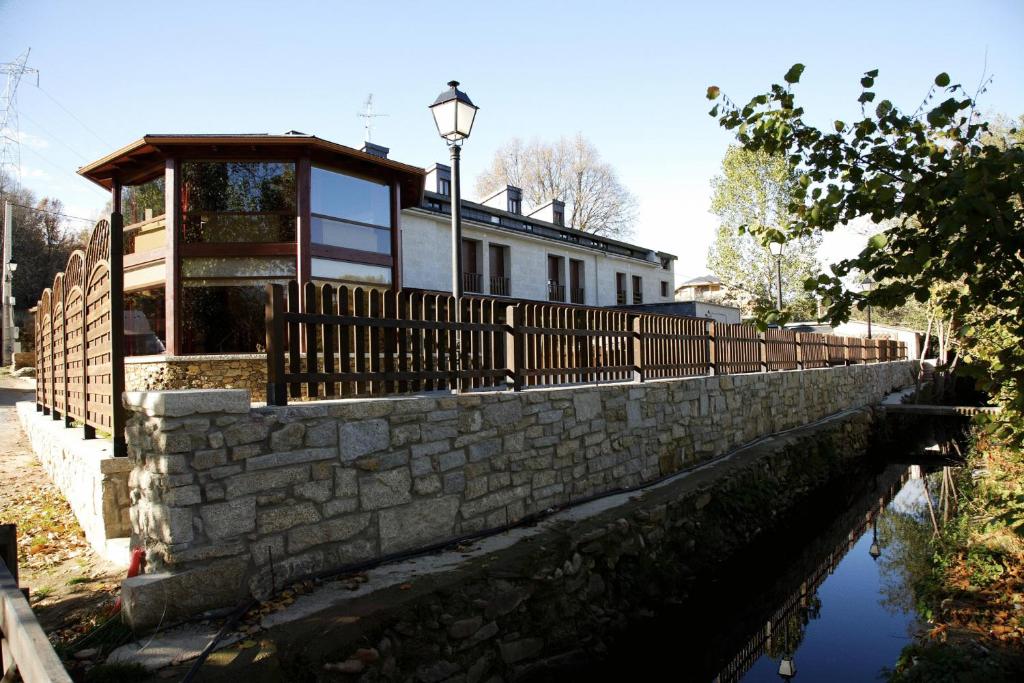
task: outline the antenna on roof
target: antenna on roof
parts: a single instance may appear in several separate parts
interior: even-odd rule
[[[374,113],[373,108],[373,94],[370,92],[364,104],[363,111],[356,115],[364,119],[365,142],[371,142],[373,122],[374,118],[389,116],[386,114]]]

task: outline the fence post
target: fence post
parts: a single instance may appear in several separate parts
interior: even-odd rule
[[[641,326],[641,315],[635,315],[631,321],[632,337],[633,367],[633,380],[639,382],[644,382],[644,367],[643,344]]]
[[[794,338],[796,360],[797,370],[804,370],[803,360],[802,341],[802,333],[796,332]]]
[[[267,371],[266,399],[268,405],[281,406],[287,405],[287,386],[284,380],[285,370],[284,333],[284,290],[282,285],[269,283],[266,287],[267,298],[265,308]]]
[[[110,213],[109,228],[109,254],[111,349],[111,373],[112,411],[111,420],[113,453],[115,457],[127,457],[127,449],[125,437],[126,414],[123,404],[122,395],[125,389],[124,344],[124,295],[123,238],[123,216],[118,210]],[[65,361],[64,382],[67,387],[67,374],[66,363],[67,351],[65,342],[63,356]],[[67,321],[64,315],[64,326],[66,334]],[[65,401],[65,413],[68,405]]]
[[[15,524],[0,524],[0,558],[6,566],[14,581],[14,585],[17,586],[19,577],[18,566],[17,535],[17,528]]]
[[[707,320],[705,329],[706,343],[706,349],[708,365],[708,375],[713,376],[717,374],[717,356],[716,333],[716,324],[714,320]]]
[[[512,387],[514,391],[521,391],[524,385],[522,371],[525,364],[525,346],[523,342],[521,330],[522,326],[522,308],[520,304],[511,304],[506,306],[506,368],[512,379]]]
[[[768,372],[767,343],[767,331],[758,333],[759,349],[759,359],[762,372]]]

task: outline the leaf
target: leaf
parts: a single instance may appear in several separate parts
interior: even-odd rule
[[[249,649],[254,647],[258,644],[257,641],[250,639],[241,642],[238,646],[242,649]]]
[[[706,96],[708,100],[713,100],[718,98],[720,94],[720,88],[716,86],[708,86]]]
[[[869,77],[874,78],[878,76],[879,71],[878,69],[874,69],[865,73],[865,75]]]
[[[935,84],[936,86],[944,88],[948,86],[950,82],[950,77],[945,71],[935,77]]]
[[[879,250],[885,247],[887,243],[887,236],[883,233],[877,233],[871,237],[868,241],[868,246],[875,250]]]
[[[892,103],[888,100],[882,100],[876,108],[876,116],[881,119],[892,111],[893,107]]]
[[[874,79],[866,76],[861,79],[861,83],[862,87],[867,88],[872,87],[874,83]]]
[[[784,79],[787,83],[792,84],[798,83],[805,67],[803,64],[797,63],[790,67],[784,77]]]

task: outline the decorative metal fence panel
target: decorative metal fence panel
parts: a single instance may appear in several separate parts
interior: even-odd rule
[[[463,296],[458,312],[452,295],[410,291],[401,292],[307,284],[301,292],[295,281],[287,285],[267,285],[268,403],[282,405],[292,398],[367,396],[493,388],[523,389],[532,387],[815,368],[864,362],[863,344],[876,348],[877,340],[864,340],[771,329],[761,334],[753,325],[722,325],[707,319],[649,314],[625,310]],[[906,347],[893,343],[886,346],[888,359],[906,358]]]
[[[95,437],[97,429],[112,435],[115,455],[124,455],[123,415],[119,397],[124,385],[123,354],[123,305],[121,296],[123,276],[120,214],[113,213],[110,221],[99,221],[91,233],[86,250],[73,252],[63,273],[58,273],[51,289],[45,290],[36,310],[36,330],[37,410],[63,420],[67,427],[80,423],[87,439]]]

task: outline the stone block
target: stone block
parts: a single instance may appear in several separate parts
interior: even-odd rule
[[[230,477],[226,480],[226,494],[229,498],[233,498],[251,494],[285,487],[295,484],[302,483],[309,480],[309,466],[299,466],[258,472],[238,474]]]
[[[370,519],[370,513],[364,513],[321,522],[314,524],[290,529],[287,536],[289,553],[298,553],[316,545],[332,542],[344,541],[358,534],[368,527]]]
[[[416,501],[407,505],[386,509],[379,512],[379,529],[382,555],[439,542],[451,538],[454,533],[454,524],[459,508],[459,497],[455,495]]]
[[[318,480],[294,486],[294,492],[296,497],[322,503],[330,499],[333,494],[333,483],[329,480]]]
[[[227,464],[227,452],[225,448],[210,449],[195,451],[192,457],[191,464],[194,469],[200,470],[204,470]]]
[[[223,503],[211,504],[202,508],[201,513],[206,535],[214,540],[231,538],[254,530],[256,526],[256,502],[254,498],[250,497]]]
[[[205,566],[176,574],[166,573],[145,574],[124,580],[121,587],[122,613],[125,620],[134,630],[143,630],[154,627],[161,622],[168,623],[192,617],[199,612],[222,607],[233,607],[248,594],[248,589],[243,580],[249,560],[246,556],[217,561]]]
[[[501,453],[501,439],[493,439],[473,444],[468,447],[469,460],[472,462],[478,462],[497,455]]]
[[[289,423],[278,429],[270,434],[270,447],[272,451],[291,451],[300,448],[303,444],[306,428],[304,424],[300,423]]]
[[[258,532],[262,534],[269,534],[287,530],[298,525],[315,523],[321,520],[316,508],[311,502],[290,504],[259,511],[257,520]]]
[[[380,418],[355,422],[341,422],[338,427],[338,439],[342,462],[350,462],[360,457],[386,449],[390,446],[390,435],[388,421]]]
[[[347,497],[353,497],[358,495],[358,474],[355,470],[339,468],[335,468],[335,496],[340,498]]]
[[[239,421],[225,428],[223,431],[225,442],[228,446],[235,446],[254,443],[262,441],[266,439],[269,433],[270,423],[264,419],[250,419]]]
[[[441,454],[438,458],[438,463],[440,471],[445,472],[449,470],[464,466],[467,462],[464,450],[457,450]]]
[[[411,476],[408,469],[396,469],[360,476],[359,481],[359,490],[361,505],[364,510],[373,510],[408,503],[411,499]]]
[[[251,401],[247,390],[219,389],[205,389],[200,390],[131,391],[123,394],[123,406],[130,411],[141,413],[148,416],[175,417],[206,413],[249,413]]]
[[[338,429],[335,421],[329,421],[306,427],[305,440],[305,446],[313,448],[319,448],[337,445]]]
[[[322,448],[313,448],[295,451],[269,453],[269,454],[251,457],[246,460],[246,470],[251,471],[275,468],[309,462],[332,459],[337,457],[337,449],[333,447],[324,447]]]
[[[427,496],[440,492],[442,487],[440,478],[436,475],[433,474],[415,479],[413,488],[416,494],[420,496]]]

